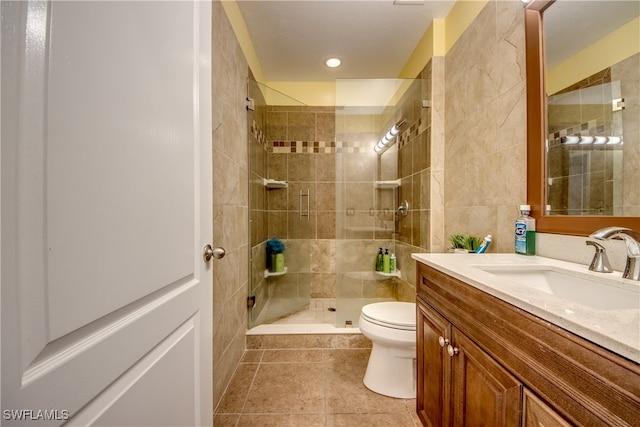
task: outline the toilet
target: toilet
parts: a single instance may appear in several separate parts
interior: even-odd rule
[[[372,349],[363,382],[366,387],[375,392],[384,395],[397,398],[416,398],[416,378],[415,371],[416,349],[416,308],[415,303],[401,302],[381,302],[366,305],[362,308],[359,323],[359,328],[363,335],[373,341]]]

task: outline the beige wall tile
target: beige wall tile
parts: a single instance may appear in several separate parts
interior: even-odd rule
[[[472,233],[480,237],[491,233],[495,238],[492,250],[511,247],[510,237],[513,232],[512,218],[506,221],[506,213],[526,201],[526,119],[524,62],[524,38],[522,6],[514,2],[490,1],[445,57],[446,76],[445,80],[444,211],[444,238],[447,246],[448,235],[454,232]],[[444,186],[435,179],[430,182],[439,186],[432,189],[432,197],[436,197]],[[433,213],[432,223],[441,221],[437,207]]]
[[[214,321],[213,351],[214,357],[214,403],[215,407],[239,362],[245,347],[246,311],[246,299],[248,292],[248,246],[249,242],[248,217],[248,140],[245,111],[243,100],[246,96],[247,64],[242,54],[230,24],[219,3],[213,2],[213,37],[214,49],[226,60],[213,62],[213,121],[215,130],[213,134],[213,216],[214,241],[216,245],[225,247],[227,254],[222,260],[216,260],[213,282],[214,299],[213,303]]]

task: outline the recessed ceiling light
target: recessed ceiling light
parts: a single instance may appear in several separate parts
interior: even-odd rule
[[[330,58],[325,61],[325,63],[328,67],[333,68],[335,68],[341,65],[341,60],[337,58],[333,57],[335,58]]]

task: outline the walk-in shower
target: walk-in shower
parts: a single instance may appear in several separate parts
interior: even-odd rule
[[[250,176],[250,263],[249,328],[260,325],[327,324],[339,328],[356,328],[362,305],[373,302],[398,300],[413,301],[415,297],[414,270],[410,256],[412,252],[428,250],[428,220],[429,114],[422,101],[430,96],[429,80],[336,80],[336,107],[309,107],[250,79],[248,83],[248,109]],[[267,267],[267,241],[274,238],[283,241],[286,272],[271,272]],[[375,271],[375,259],[380,247],[397,255],[398,272],[387,274]],[[395,132],[382,147],[375,148],[391,130]]]

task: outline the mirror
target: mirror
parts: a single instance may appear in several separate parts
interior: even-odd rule
[[[587,235],[602,227],[614,225],[640,229],[640,194],[638,190],[640,179],[640,155],[638,98],[639,94],[638,47],[632,47],[634,54],[620,53],[622,60],[629,58],[637,63],[625,73],[620,71],[622,61],[594,55],[591,46],[601,43],[602,38],[616,30],[602,27],[602,22],[615,23],[617,29],[637,18],[640,4],[636,2],[591,1],[587,2],[534,0],[525,9],[527,76],[528,176],[528,201],[537,220],[537,231],[560,234]],[[589,22],[587,17],[595,6],[605,8],[595,12],[599,22]],[[617,21],[613,13],[631,4],[632,8],[623,11],[621,20]],[[623,111],[621,98],[625,98],[629,101]],[[573,44],[574,39],[589,46]],[[577,64],[582,54],[584,63]],[[593,29],[602,28],[602,35]],[[638,45],[632,42],[623,45]]]

